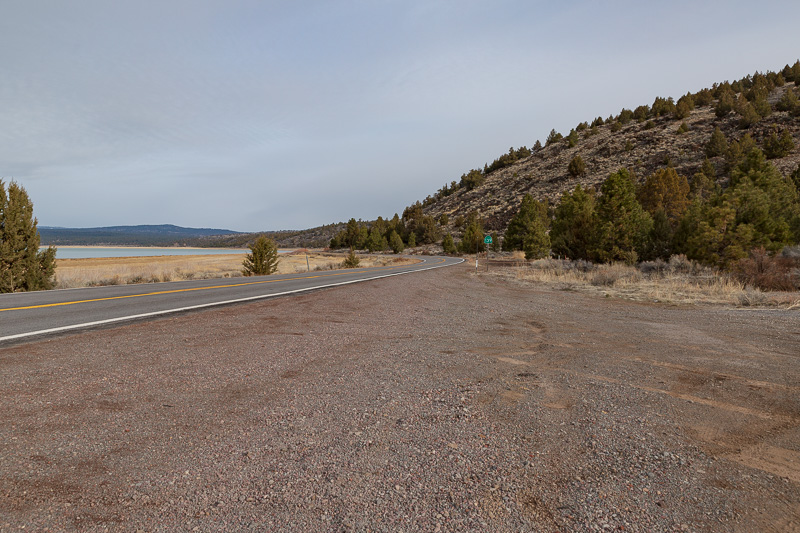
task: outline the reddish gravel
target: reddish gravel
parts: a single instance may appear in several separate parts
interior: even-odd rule
[[[2,424],[0,428],[0,530],[79,531],[799,531],[800,525],[800,316],[798,312],[680,308],[606,300],[568,292],[553,292],[479,276],[462,266],[307,294],[78,334],[0,349]]]

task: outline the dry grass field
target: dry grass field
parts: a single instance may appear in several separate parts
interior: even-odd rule
[[[534,283],[558,290],[579,291],[606,297],[674,304],[698,304],[729,305],[741,307],[777,307],[789,309],[800,309],[800,292],[769,292],[750,287],[729,274],[701,267],[677,256],[658,268],[635,267],[619,263],[593,265],[589,263],[545,259],[510,268],[490,268],[490,274],[506,278],[512,278],[523,283]],[[523,255],[515,258],[522,263]]]
[[[172,281],[194,279],[225,278],[242,276],[242,262],[245,256],[245,251],[240,255],[234,254],[140,257],[68,259],[57,259],[56,278],[56,288],[64,288]],[[319,252],[309,252],[307,265],[305,253],[281,254],[277,272],[281,274],[338,268],[344,258],[341,254],[330,254]],[[370,267],[411,262],[416,260],[377,255],[379,256],[361,256],[361,267]]]

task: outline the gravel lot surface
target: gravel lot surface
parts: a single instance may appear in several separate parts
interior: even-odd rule
[[[799,531],[800,527],[800,318],[799,312],[670,307],[604,299],[568,292],[556,292],[473,274],[467,265],[307,294],[59,337],[0,349],[0,530],[74,531],[742,531]]]

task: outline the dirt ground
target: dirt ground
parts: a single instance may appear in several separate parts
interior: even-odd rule
[[[49,531],[694,531],[775,532],[800,531],[800,316],[797,311],[683,307],[613,300],[571,292],[545,290],[475,273],[467,265],[278,299],[58,337],[0,349],[0,531]]]

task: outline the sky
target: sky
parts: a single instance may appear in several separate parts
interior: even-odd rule
[[[145,224],[164,224],[249,231],[303,229],[340,221],[388,217],[515,147],[543,142],[552,128],[567,134],[576,124],[669,96],[675,97],[758,71],[778,70],[800,58],[800,2],[710,2],[435,0],[170,0],[123,2],[103,0],[0,0],[0,179],[17,181],[29,191],[40,226],[86,227]]]

